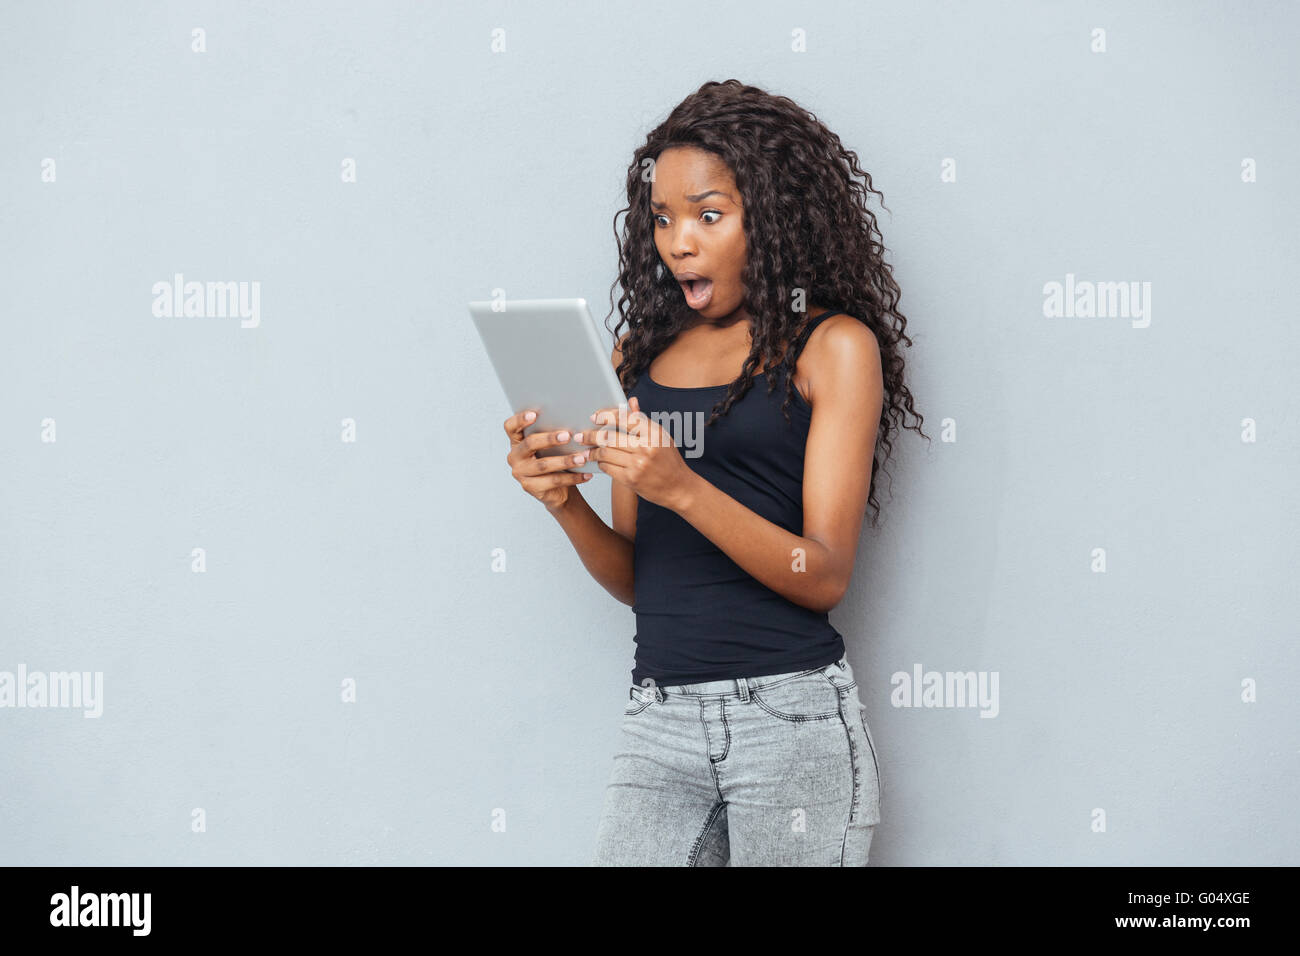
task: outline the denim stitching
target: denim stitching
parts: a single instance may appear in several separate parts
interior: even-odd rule
[[[844,858],[850,828],[859,823],[860,809],[860,774],[858,754],[851,730],[843,713],[843,705],[847,697],[846,693],[839,696],[839,715],[845,730],[849,748],[853,782],[850,810],[845,826],[841,847],[840,866],[844,866]]]
[[[753,694],[750,699],[766,712],[780,719],[793,722],[800,722],[814,720],[826,720],[838,716],[837,712],[815,715],[792,715],[777,710],[765,703],[758,694]]]
[[[711,763],[716,763],[724,760],[729,752],[730,738],[729,725],[726,718],[725,701],[722,703],[721,710],[722,721],[725,735],[723,753],[715,760],[712,756],[712,746],[705,714],[704,700],[700,702],[700,710],[701,722],[704,728],[707,748],[707,756]],[[717,783],[715,772],[715,784]]]
[[[857,686],[856,678],[850,681],[846,684],[837,684],[828,675],[823,674],[822,676],[838,691],[845,691],[853,689]]]
[[[716,819],[725,804],[719,801],[712,809],[700,833],[697,837],[688,855],[687,866],[697,866],[698,854]]]
[[[863,736],[867,743],[872,757],[873,767],[876,777],[878,798],[883,804],[883,781],[879,766],[878,756],[874,748],[869,730],[867,729],[866,708],[860,705],[859,710],[859,720],[863,730]],[[847,692],[858,686],[856,679],[843,686],[837,685],[827,677],[827,679],[838,691]]]
[[[770,714],[784,720],[796,722],[811,720],[824,720],[832,718],[838,715],[838,711],[815,715],[800,715],[788,714],[775,709],[763,701],[759,689],[755,688],[751,690],[751,699],[765,711]],[[766,686],[770,687],[785,683],[786,681],[815,674],[819,675],[834,689],[838,692],[838,688],[824,673],[825,668],[819,668],[812,671],[785,679]]]
[[[860,709],[860,716],[864,731],[864,735],[869,747],[873,761],[873,765],[876,775],[879,799],[883,802],[883,782],[881,776],[878,760],[871,737],[866,725],[865,707]]]
[[[721,785],[716,763],[712,757],[712,749],[707,722],[705,717],[704,700],[700,701],[700,720],[704,730],[706,745],[706,759],[710,766],[715,784],[715,789],[718,793],[720,802],[724,800],[721,789]]]
[[[721,703],[720,709],[722,722],[725,736],[723,754],[718,758],[718,762],[725,760],[729,752],[730,744],[730,732],[726,709],[726,700],[724,699]]]
[[[819,667],[796,673],[791,674],[778,680],[774,680],[765,682],[764,678],[755,678],[751,679],[751,694],[755,690],[768,688],[778,686],[789,681],[798,679],[815,674],[820,674],[824,671],[825,667]]]

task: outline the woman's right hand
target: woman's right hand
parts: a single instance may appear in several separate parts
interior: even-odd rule
[[[566,470],[587,460],[587,453],[539,457],[537,451],[566,443],[571,439],[567,429],[536,432],[525,437],[522,431],[537,417],[534,410],[522,410],[504,421],[504,428],[511,441],[511,449],[506,458],[513,476],[527,492],[553,511],[567,503],[572,485],[583,483],[591,477],[590,473],[570,472]]]

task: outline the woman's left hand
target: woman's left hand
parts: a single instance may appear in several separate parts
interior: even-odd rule
[[[640,411],[638,399],[632,396],[626,412],[616,407],[600,409],[591,416],[595,427],[574,440],[594,447],[589,457],[614,480],[623,483],[645,500],[673,510],[697,474],[686,464],[670,433]]]

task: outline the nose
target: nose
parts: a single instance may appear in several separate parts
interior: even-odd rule
[[[691,225],[682,225],[674,231],[671,244],[671,251],[676,258],[695,254],[697,250],[697,244]]]

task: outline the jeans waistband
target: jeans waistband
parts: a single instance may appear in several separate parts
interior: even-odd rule
[[[830,664],[793,672],[753,677],[726,679],[675,685],[655,685],[638,687],[634,685],[630,688],[630,694],[634,699],[662,701],[666,696],[733,697],[747,702],[751,691],[768,687],[790,680],[814,674],[825,673],[829,667],[843,671],[847,665],[845,657]]]

